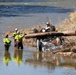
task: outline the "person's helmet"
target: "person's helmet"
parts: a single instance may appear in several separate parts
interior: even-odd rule
[[[18,31],[18,28],[15,28],[15,31]]]

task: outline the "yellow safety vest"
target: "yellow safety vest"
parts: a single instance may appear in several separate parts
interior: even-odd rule
[[[14,32],[13,34],[13,38],[14,37],[19,34],[16,32]]]
[[[4,38],[3,41],[5,45],[10,45],[11,41],[9,38]]]
[[[20,41],[22,40],[23,36],[19,35],[16,35],[15,38],[15,40]]]

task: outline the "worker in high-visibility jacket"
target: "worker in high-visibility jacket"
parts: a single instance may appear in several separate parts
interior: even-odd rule
[[[20,35],[20,32],[17,33],[19,34],[15,36],[16,46],[19,50],[19,48],[22,49],[23,49],[23,39],[24,35]]]
[[[13,38],[16,38],[14,37],[18,34],[17,31],[18,33],[18,28],[15,28],[15,30],[13,34]]]
[[[4,39],[3,40],[5,48],[5,50],[7,50],[8,51],[11,44],[11,40],[8,38],[8,34],[6,34]]]
[[[18,28],[15,28],[15,30],[13,34],[14,43],[14,47],[16,47],[16,43],[15,36],[18,35]]]

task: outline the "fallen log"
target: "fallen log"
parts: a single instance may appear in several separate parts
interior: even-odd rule
[[[29,34],[26,35],[25,38],[34,38],[41,37],[54,36],[76,36],[76,31],[68,31],[62,32],[58,32],[52,31],[54,32],[42,32]]]

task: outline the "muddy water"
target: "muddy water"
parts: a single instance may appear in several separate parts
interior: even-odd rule
[[[56,74],[61,75],[76,75],[76,58],[67,57],[61,56],[54,54],[48,53],[38,52],[37,53],[36,48],[25,46],[24,45],[24,49],[22,50],[16,50],[18,49],[14,48],[13,44],[13,40],[11,38],[12,42],[11,46],[8,52],[4,50],[4,45],[3,47],[2,38],[3,40],[1,33],[0,35],[0,74],[3,75],[26,75],[24,74],[29,75],[58,75]]]
[[[56,74],[61,75],[76,75],[76,58],[66,57],[61,56],[54,54],[47,53],[37,52],[35,48],[24,46],[24,49],[22,50],[18,50],[13,47],[13,41],[10,48],[11,49],[7,52],[8,51],[4,51],[4,46],[1,44],[0,45],[0,71],[1,75],[26,75],[24,74],[29,75],[58,75]],[[2,40],[0,40],[0,42],[2,42]],[[2,39],[1,36],[0,37]]]
[[[2,34],[10,30],[14,30],[16,27],[20,29],[23,28],[33,27],[37,25],[45,25],[46,21],[48,20],[50,21],[51,19],[53,24],[57,24],[64,20],[66,18],[68,18],[68,14],[76,9],[75,8],[76,1],[74,0],[70,1],[72,0],[47,0],[49,1],[45,0],[45,2],[40,0],[41,1],[35,0],[31,1],[19,0],[20,3],[8,3],[9,0],[5,1],[5,3],[1,3],[2,1],[4,2],[4,0],[1,0],[0,2],[0,75],[76,75],[76,60],[75,58],[67,57],[63,57],[53,54],[55,55],[49,55],[45,53],[40,53],[36,52],[36,48],[25,46],[24,47],[23,52],[22,50],[18,50],[18,51],[14,49],[13,45],[13,41],[11,38],[12,42],[9,52],[5,52],[4,49],[3,42],[3,38]],[[17,1],[17,0],[16,0],[13,2]],[[22,1],[24,2],[22,3],[21,1]],[[30,3],[28,3],[29,1]],[[31,3],[32,1],[33,3]]]

